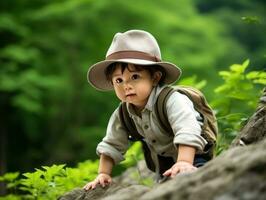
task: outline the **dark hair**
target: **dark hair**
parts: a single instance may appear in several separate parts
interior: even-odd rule
[[[151,76],[155,75],[153,74],[158,71],[162,73],[161,79],[160,80],[158,84],[161,85],[164,83],[165,78],[166,74],[164,69],[159,65],[152,65],[147,66],[139,65],[134,65],[134,70],[138,71],[147,70],[150,74]],[[115,71],[118,66],[118,64],[120,64],[122,73],[123,73],[125,69],[129,69],[127,70],[132,71],[129,66],[128,63],[122,63],[116,62],[111,64],[106,68],[105,73],[106,77],[108,81],[112,82],[112,75],[114,71]]]

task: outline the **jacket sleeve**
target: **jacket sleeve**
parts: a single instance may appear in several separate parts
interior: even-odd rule
[[[114,160],[115,164],[117,164],[123,160],[124,160],[124,155],[128,148],[128,136],[125,130],[120,121],[118,107],[113,113],[109,120],[106,132],[106,136],[103,139],[98,145],[96,151],[97,155],[104,154],[110,157]]]
[[[174,144],[176,145],[180,144],[187,145],[195,147],[198,153],[202,152],[207,142],[201,135],[201,123],[202,125],[201,119],[202,119],[200,115],[194,108],[193,104],[190,99],[186,96],[175,91],[169,98],[166,104],[168,119],[174,132]]]

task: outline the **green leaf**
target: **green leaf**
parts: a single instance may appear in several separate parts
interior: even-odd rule
[[[259,84],[266,85],[266,79],[257,79],[252,82]]]
[[[240,64],[234,64],[230,66],[230,70],[239,74],[243,74],[248,66],[249,65],[249,61],[247,58],[247,61],[246,59],[242,65]]]
[[[35,48],[24,47],[20,45],[9,45],[0,51],[0,57],[5,58],[21,63],[27,63],[32,61],[36,59],[39,55],[39,51]]]
[[[238,64],[233,64],[235,65],[231,65],[230,68],[231,71],[236,72],[240,74],[244,72],[246,67],[246,66]]]
[[[0,30],[3,31],[3,30],[6,31],[10,32],[15,35],[17,35],[21,37],[24,37],[30,33],[30,28],[25,25],[20,24],[14,15],[7,13],[1,13],[0,16]]]
[[[12,101],[13,106],[17,107],[23,110],[33,113],[40,113],[41,109],[42,111],[42,107],[40,103],[41,102],[39,102],[24,94],[20,94],[22,95],[17,95],[17,96],[13,98],[13,103]]]
[[[231,86],[229,85],[222,85],[220,86],[215,89],[215,93],[221,93],[225,92],[229,90],[231,90]]]
[[[219,75],[225,78],[229,77],[231,74],[229,71],[221,71],[220,70]]]
[[[63,165],[52,165],[51,167],[45,166],[41,167],[45,169],[44,175],[44,179],[49,182],[54,180],[55,175],[56,176],[63,175],[64,173],[64,169],[63,169],[65,166],[65,164],[61,164]]]
[[[261,72],[257,71],[253,71],[248,73],[247,72],[246,78],[252,80],[250,79],[254,79],[258,78]]]
[[[246,77],[248,80],[252,80],[253,84],[254,83],[265,85],[266,83],[266,72],[258,71],[251,71],[253,72],[249,72],[246,76]]]
[[[248,66],[250,62],[248,58],[247,61],[246,59],[242,65],[244,69],[243,73],[245,70]]]
[[[23,199],[21,195],[20,196],[12,194],[9,194],[9,195],[2,197],[0,197],[0,200],[22,200]]]
[[[185,78],[183,78],[180,82],[179,80],[179,85],[187,85],[195,87],[198,89],[201,89],[206,86],[207,82],[206,80],[197,81],[197,77],[198,76],[194,75],[193,76]]]
[[[9,172],[11,173],[6,173],[2,176],[0,176],[0,181],[4,181],[11,182],[18,178],[18,176],[21,174],[18,172],[11,172],[13,173]]]
[[[250,95],[245,93],[239,92],[233,92],[235,93],[230,93],[228,96],[234,99],[245,100],[246,100],[250,99]]]

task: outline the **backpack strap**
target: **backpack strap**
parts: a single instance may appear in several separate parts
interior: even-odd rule
[[[173,87],[167,86],[161,91],[158,97],[155,105],[155,109],[156,115],[158,118],[160,124],[163,129],[166,130],[169,135],[173,135],[173,131],[170,124],[168,120],[167,114],[166,103],[169,98],[174,91],[175,91]]]
[[[155,172],[156,168],[151,155],[151,152],[147,144],[143,139],[143,135],[142,137],[138,132],[134,122],[130,116],[129,115],[126,104],[124,101],[119,107],[119,114],[120,120],[126,131],[128,135],[128,139],[131,141],[139,141],[142,143],[142,147],[144,156],[146,163],[147,166],[150,170]]]
[[[169,98],[174,92],[178,92],[188,97],[193,103],[194,109],[201,114],[200,110],[202,110],[198,107],[205,107],[200,103],[203,102],[203,101],[206,102],[206,101],[203,96],[204,95],[200,95],[201,101],[199,101],[200,105],[194,103],[193,101],[193,97],[191,91],[192,91],[195,93],[200,93],[200,92],[193,88],[188,86],[178,86],[170,87],[172,86],[167,86],[161,91],[158,97],[155,107],[156,116],[158,117],[159,122],[161,126],[165,130],[171,135],[173,134],[173,131],[170,124],[168,120],[167,114],[166,103]],[[205,122],[203,125],[206,126]]]
[[[168,99],[175,90],[171,87],[167,85],[160,93],[155,104],[155,109],[156,115],[158,118],[160,124],[163,129],[166,130],[169,135],[173,135],[173,132],[170,124],[167,117],[166,107],[166,103]],[[141,141],[143,140],[143,136],[142,136],[138,133],[137,129],[133,120],[129,115],[126,104],[125,102],[124,102],[120,104],[119,109],[119,116],[121,121],[129,135],[129,140],[134,141]]]
[[[134,122],[132,118],[129,115],[129,111],[128,113],[127,107],[125,102],[123,102],[119,107],[119,115],[120,119],[128,134],[128,136],[129,140],[134,141],[140,141],[144,138],[138,132]]]

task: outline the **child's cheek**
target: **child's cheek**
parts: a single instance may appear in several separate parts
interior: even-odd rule
[[[115,89],[116,97],[117,95],[118,99],[122,100],[120,101],[125,101],[124,95],[123,95],[122,91],[118,90],[120,89]]]

